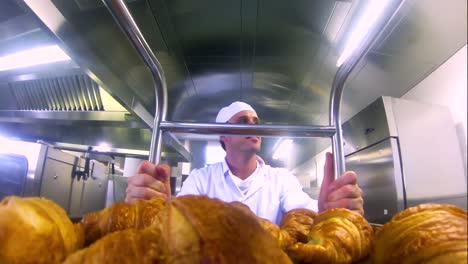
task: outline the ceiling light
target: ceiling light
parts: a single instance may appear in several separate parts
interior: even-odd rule
[[[283,139],[274,153],[272,158],[275,160],[281,159],[288,156],[290,153],[292,149],[293,145],[293,140],[291,139]]]
[[[94,152],[95,151],[102,152],[110,152],[112,150],[110,145],[107,143],[103,142],[101,143],[97,146],[93,147]]]
[[[52,45],[23,51],[5,56],[0,58],[0,71],[2,71],[14,69],[27,67],[37,65],[70,60],[70,58],[60,47],[56,45]]]
[[[342,65],[357,48],[361,43],[364,38],[368,33],[371,27],[377,19],[381,14],[389,0],[373,0],[367,7],[362,17],[356,26],[354,30],[349,36],[350,36],[347,42],[344,50],[338,60],[336,66],[339,67]]]

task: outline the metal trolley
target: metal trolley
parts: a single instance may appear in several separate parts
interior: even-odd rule
[[[304,137],[328,137],[332,139],[332,149],[334,157],[335,177],[342,174],[345,170],[345,164],[340,109],[343,90],[347,79],[351,72],[368,51],[383,29],[396,14],[403,4],[404,0],[398,0],[389,8],[383,14],[376,22],[362,41],[360,45],[338,69],[333,80],[329,103],[329,126],[294,126],[272,125],[242,125],[207,123],[174,122],[166,120],[167,103],[168,99],[165,75],[160,62],[152,51],[137,25],[124,0],[103,0],[105,5],[149,69],[152,75],[156,101],[155,114],[153,126],[149,156],[149,160],[154,163],[159,163],[163,132],[182,132],[202,134],[215,134],[273,136]]]

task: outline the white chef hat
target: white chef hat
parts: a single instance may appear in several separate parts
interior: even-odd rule
[[[223,107],[219,112],[216,118],[216,122],[219,123],[226,123],[231,117],[240,112],[246,110],[250,110],[255,112],[255,110],[248,104],[243,102],[237,101],[226,107]]]

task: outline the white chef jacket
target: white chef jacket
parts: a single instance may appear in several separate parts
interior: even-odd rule
[[[178,196],[187,195],[206,195],[211,198],[217,198],[226,202],[240,201],[246,205],[258,216],[269,220],[279,225],[284,215],[284,214],[290,210],[297,208],[307,208],[318,212],[318,202],[310,198],[307,194],[302,191],[302,187],[296,177],[286,169],[280,168],[274,168],[265,164],[261,158],[257,156],[259,166],[257,174],[248,191],[245,195],[238,188],[229,175],[229,168],[225,160],[221,162],[209,165],[203,168],[193,170],[184,182]]]

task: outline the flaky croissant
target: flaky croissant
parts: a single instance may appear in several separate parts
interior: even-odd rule
[[[253,218],[257,219],[263,229],[272,236],[275,241],[277,241],[280,248],[284,250],[291,245],[297,241],[292,237],[290,235],[287,231],[283,230],[277,225],[266,219],[257,216],[252,212],[248,206],[240,202],[235,201],[228,204],[236,207],[252,217]]]
[[[267,232],[263,230],[256,218],[242,209],[215,199],[211,199],[204,196],[183,196],[170,201],[156,215],[157,219],[150,227],[142,229],[130,229],[114,232],[98,240],[89,247],[74,254],[65,262],[69,264],[78,263],[159,263],[164,264],[207,263],[218,263],[222,264],[239,263],[291,263],[291,261]]]
[[[121,231],[117,231],[102,238],[94,243],[89,247],[78,251],[67,258],[64,264],[78,264],[85,263],[89,264],[122,263],[156,264],[163,263],[162,256],[160,250],[160,230],[152,227],[144,229],[128,229]]]
[[[3,199],[0,204],[0,263],[60,263],[70,254],[82,247],[83,243],[83,232],[79,225],[73,225],[66,213],[62,208],[50,200],[43,198],[23,198],[11,196]]]
[[[409,208],[397,214],[377,232],[373,245],[371,256],[373,263],[379,264],[384,263],[467,263],[467,223],[467,211],[452,205],[442,204],[423,204],[418,206]]]
[[[317,213],[311,210],[304,208],[297,208],[299,209],[294,209],[287,212],[284,217],[280,225],[281,229],[288,233],[290,240],[287,244],[291,245],[298,242],[306,243],[308,239],[308,235],[314,223],[314,219],[317,215]]]
[[[314,220],[314,223],[308,235],[308,243],[303,243],[299,242],[288,248],[287,253],[295,262],[302,263],[351,263],[359,260],[368,255],[370,249],[373,232],[372,228],[363,216],[355,212],[342,208],[331,209],[317,215]]]
[[[109,233],[132,228],[137,229],[142,229],[150,226],[155,222],[157,213],[165,206],[166,201],[162,198],[157,197],[150,200],[140,200],[133,204],[128,204],[121,202],[116,203],[109,207],[103,210],[85,215],[80,222],[84,230],[85,238],[85,244],[88,245],[92,244],[93,242]]]
[[[163,249],[166,263],[291,263],[287,256],[267,232],[263,230],[256,218],[235,206],[223,202],[217,199],[213,199],[203,196],[183,196],[171,201],[162,211],[159,215],[160,219],[157,224],[162,231]]]

